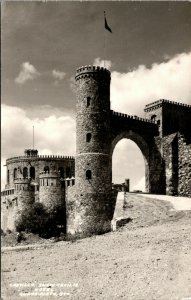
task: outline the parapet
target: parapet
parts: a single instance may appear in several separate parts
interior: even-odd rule
[[[28,184],[30,182],[31,178],[29,177],[27,177],[23,178],[25,177],[22,177],[14,179],[14,184]]]
[[[82,78],[84,78],[93,77],[98,75],[106,78],[110,80],[110,71],[105,68],[97,66],[93,66],[89,65],[91,66],[83,66],[77,69],[76,71],[76,75],[75,77],[76,81]]]
[[[156,124],[157,126],[157,121],[152,120],[144,118],[139,117],[135,115],[134,116],[122,113],[116,112],[112,110],[111,111],[112,115],[128,119],[137,120],[142,122]]]
[[[56,171],[49,171],[51,172],[47,171],[44,171],[39,173],[39,177],[40,179],[45,178],[56,178],[60,177],[60,173]]]
[[[180,102],[176,102],[164,99],[161,99],[146,105],[144,111],[147,112],[154,110],[161,107],[165,104],[167,104],[175,106],[186,109],[191,110],[191,105],[185,104]]]
[[[44,160],[72,160],[76,159],[72,156],[53,155],[38,155],[36,156],[31,156],[30,155],[30,159],[35,160],[39,160],[38,161],[46,159]],[[10,163],[15,161],[19,162],[17,161],[21,161],[28,160],[29,158],[29,156],[25,155],[26,156],[20,156],[9,158],[6,160],[6,163]]]

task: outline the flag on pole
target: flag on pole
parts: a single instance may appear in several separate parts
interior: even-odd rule
[[[104,12],[105,25],[105,29],[106,29],[110,32],[112,33],[112,31],[110,27],[108,26],[106,18],[106,14],[104,10]]]

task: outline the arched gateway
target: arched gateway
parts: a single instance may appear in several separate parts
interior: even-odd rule
[[[191,159],[191,127],[190,123],[191,115],[191,106],[173,102],[166,100],[160,100],[147,105],[145,109],[146,118],[145,119],[112,111],[110,108],[110,73],[107,69],[93,66],[87,66],[78,69],[76,73],[77,100],[76,139],[75,184],[71,191],[68,188],[67,197],[67,203],[74,202],[74,208],[72,212],[68,214],[68,232],[82,232],[83,234],[104,232],[109,230],[113,213],[115,201],[112,189],[112,153],[115,146],[118,141],[123,138],[129,138],[135,142],[142,152],[145,160],[146,170],[146,186],[147,192],[154,193],[177,195],[189,195],[190,189],[186,183],[189,179],[191,172],[191,165],[185,161],[183,157],[185,154],[189,162]],[[184,181],[179,175],[184,174]],[[179,165],[181,165],[181,173],[179,170]],[[87,177],[87,173],[92,175]]]

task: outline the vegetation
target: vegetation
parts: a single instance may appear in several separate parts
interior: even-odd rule
[[[27,207],[20,215],[15,225],[16,225],[16,230],[19,232],[23,231],[32,233],[37,234],[41,237],[45,238],[49,238],[55,236],[59,236],[61,231],[65,232],[65,227],[64,220],[65,222],[64,208],[56,207],[51,211],[46,209],[44,205],[41,203],[37,202]]]

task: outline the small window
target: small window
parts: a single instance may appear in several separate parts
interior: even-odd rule
[[[35,168],[34,167],[30,167],[30,175],[31,179],[35,179]]]
[[[14,179],[17,179],[17,170],[18,169],[14,168]]]
[[[86,138],[86,142],[90,142],[91,140],[91,133],[87,133]]]
[[[10,178],[10,174],[8,169],[7,171],[7,182],[9,185]]]
[[[63,167],[59,167],[59,169],[58,170],[61,178],[64,178],[64,168]]]
[[[160,120],[157,120],[157,125],[161,126],[160,125]]]
[[[23,177],[26,178],[28,177],[28,171],[27,167],[24,167],[23,170]]]
[[[92,178],[91,170],[87,170],[86,173],[86,179],[89,180]]]
[[[91,98],[89,97],[87,97],[87,107],[91,106],[90,105]]]

